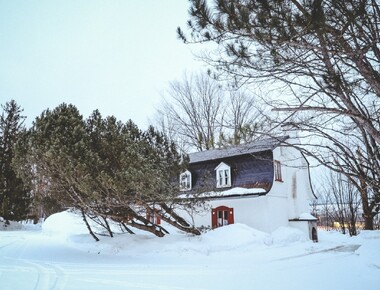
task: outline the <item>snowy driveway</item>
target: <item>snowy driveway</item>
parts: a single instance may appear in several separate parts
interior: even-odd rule
[[[88,253],[70,247],[64,243],[60,243],[56,239],[33,232],[0,232],[1,237],[0,250],[0,289],[5,290],[23,289],[21,290],[34,289],[44,290],[63,289],[178,289],[188,289],[192,287],[177,287],[178,279],[185,281],[189,277],[202,275],[198,267],[170,265],[138,264],[129,263],[127,257],[104,257],[100,254]]]
[[[221,238],[220,234],[211,238],[207,235],[201,238],[179,237],[158,238],[122,237],[114,239],[106,239],[99,243],[94,243],[88,236],[69,242],[67,238],[48,235],[41,231],[22,231],[0,232],[0,290],[10,290],[97,289],[269,289],[304,289],[312,289],[378,289],[380,282],[380,233],[367,239],[356,238],[351,244],[349,238],[328,234],[322,236],[321,243],[315,244],[311,242],[277,243],[270,245],[258,244],[255,240],[232,244],[229,237],[224,239],[229,244],[224,247],[222,242],[217,243],[214,237]],[[231,230],[237,238],[246,236],[246,229],[236,227]]]

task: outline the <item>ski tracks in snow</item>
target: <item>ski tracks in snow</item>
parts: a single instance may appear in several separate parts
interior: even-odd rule
[[[0,244],[0,249],[1,253],[0,258],[0,288],[4,290],[23,289],[27,281],[28,289],[35,290],[60,290],[65,288],[66,280],[66,276],[63,270],[53,263],[46,262],[46,261],[30,259],[25,257],[29,247],[34,245],[30,240],[17,236],[12,241],[5,244]],[[18,276],[18,280],[14,278]],[[19,275],[15,275],[16,272]]]
[[[26,288],[19,288],[18,285],[25,285],[27,280],[28,289],[35,290],[56,290],[65,289],[66,281],[66,275],[60,268],[52,264],[46,263],[39,261],[35,261],[20,259],[6,258],[9,263],[0,265],[1,276],[0,277],[0,286],[2,290],[24,289]],[[15,277],[19,277],[16,281]]]
[[[332,248],[323,249],[302,254],[298,255],[291,256],[277,259],[277,261],[281,261],[288,260],[305,257],[317,254],[324,253],[348,253],[349,255],[356,252],[355,251],[361,246],[359,245],[339,245],[341,246],[336,246]]]
[[[39,261],[25,260],[22,262],[34,269],[37,275],[35,284],[33,290],[59,290],[64,289],[67,281],[66,276],[63,270],[59,267],[53,264]]]

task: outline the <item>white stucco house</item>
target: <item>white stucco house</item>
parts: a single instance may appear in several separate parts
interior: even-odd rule
[[[317,241],[317,233],[316,218],[311,215],[309,209],[309,204],[315,197],[310,181],[309,164],[305,156],[291,145],[295,140],[287,136],[263,138],[258,141],[231,148],[214,150],[193,153],[189,155],[190,161],[187,170],[180,175],[180,188],[184,195],[190,198],[195,192],[205,199],[207,206],[192,216],[187,216],[188,220],[193,220],[195,227],[207,227],[214,228],[235,223],[242,223],[262,231],[270,233],[282,226],[289,226],[297,228],[307,233],[312,240]],[[190,215],[184,211],[181,215]],[[210,191],[210,184],[214,187]]]

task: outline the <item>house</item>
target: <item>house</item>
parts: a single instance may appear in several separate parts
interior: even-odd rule
[[[234,147],[193,153],[189,155],[190,160],[187,170],[180,175],[180,188],[184,196],[198,196],[205,200],[207,205],[204,209],[200,209],[191,217],[196,227],[204,226],[214,228],[235,223],[242,223],[262,231],[270,233],[282,226],[288,226],[295,227],[307,233],[312,240],[317,241],[316,218],[309,213],[309,204],[315,197],[311,185],[309,171],[309,163],[303,154],[291,145],[297,140],[288,136],[264,138],[255,142]]]

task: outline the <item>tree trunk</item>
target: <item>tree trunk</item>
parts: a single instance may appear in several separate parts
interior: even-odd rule
[[[162,209],[175,219],[179,224],[185,227],[189,227],[190,226],[186,221],[185,219],[184,219],[174,212],[175,211],[166,205],[168,204],[162,203],[160,205]],[[159,212],[158,212],[159,214],[161,213]]]
[[[362,202],[363,216],[365,224],[364,229],[367,230],[373,230],[373,218],[372,209],[370,205],[368,200],[367,187],[367,183],[364,177],[361,175],[360,177],[359,175],[360,186],[359,190]],[[363,158],[362,154],[360,150],[357,150],[358,159],[362,164],[363,162]]]
[[[113,238],[113,233],[107,220],[105,217],[102,217],[104,221],[105,225],[105,227],[111,238],[112,236]]]
[[[95,240],[96,241],[97,241],[98,243],[99,239],[94,233],[91,228],[91,227],[88,222],[86,218],[85,213],[83,208],[81,208],[81,212],[83,220],[85,223],[88,230],[91,235]]]
[[[125,205],[125,206],[114,208],[113,211],[108,211],[107,214],[108,217],[115,221],[122,223],[128,232],[133,232],[126,228],[126,224],[127,225],[146,231],[150,232],[154,234],[159,237],[163,237],[164,235],[168,233],[165,229],[158,225],[153,224],[147,219],[137,213],[131,208]],[[135,221],[141,222],[139,223]]]
[[[170,219],[171,218],[164,217],[166,216],[162,214],[158,214],[161,218],[163,220],[173,226],[187,233],[190,233],[195,235],[199,235],[201,234],[199,230],[194,227],[185,227],[181,225],[177,222]]]
[[[349,224],[349,230],[350,236],[355,236],[357,235],[356,220],[355,215],[352,209],[351,212]]]
[[[163,237],[165,234],[162,230],[162,228],[154,225],[147,225],[134,222],[136,221],[131,221],[129,224],[129,225],[138,229],[139,229],[150,232],[154,234],[159,237]]]
[[[373,217],[371,209],[369,205],[368,199],[367,192],[365,188],[362,188],[360,191],[361,198],[363,211],[363,216],[365,225],[364,228],[366,230],[373,230]]]
[[[375,229],[373,227],[373,219],[372,214],[367,214],[363,213],[364,223],[365,223],[364,226],[364,230],[371,230]]]
[[[128,228],[126,224],[123,222],[121,222],[120,225],[130,234],[135,234],[132,230]]]
[[[183,218],[178,215],[170,208],[165,204],[160,204],[161,207],[165,212],[156,209],[154,209],[156,214],[160,216],[161,219],[173,226],[181,230],[182,231],[196,235],[200,235],[201,234],[199,230],[194,227],[191,227]],[[170,216],[168,218],[165,214],[166,211]],[[170,218],[171,217],[173,217],[174,221]]]

